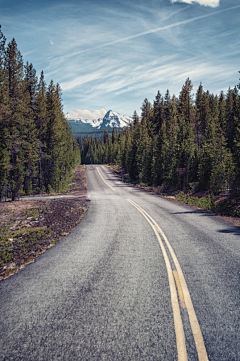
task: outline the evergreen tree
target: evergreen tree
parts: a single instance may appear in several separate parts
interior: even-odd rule
[[[155,134],[158,134],[161,128],[164,118],[164,105],[163,98],[160,92],[158,90],[158,92],[153,105],[153,118],[154,130]]]
[[[4,65],[5,59],[5,44],[6,40],[1,30],[1,25],[0,28],[0,202],[3,197],[7,195],[8,185],[8,176],[10,168],[10,163],[9,142],[8,123],[9,103],[7,83],[7,76]]]
[[[192,179],[192,168],[194,162],[195,148],[195,136],[194,132],[195,124],[194,120],[195,118],[195,110],[193,106],[191,91],[192,91],[192,86],[191,82],[188,77],[180,93],[178,109],[178,124],[179,128],[178,137],[178,148],[179,146],[178,155],[178,168],[185,168],[184,178],[185,186],[187,186]]]
[[[221,92],[219,98],[219,123],[224,133],[225,136],[226,134],[226,102],[225,97],[223,92]]]
[[[193,87],[191,82],[189,78],[188,77],[180,93],[179,100],[179,115],[186,121],[184,122],[192,123],[194,118],[194,114],[193,101],[191,92]]]
[[[24,128],[24,117],[23,113],[25,104],[24,97],[25,93],[23,75],[24,77],[24,71],[22,57],[20,52],[17,48],[17,44],[14,38],[7,46],[5,60],[5,67],[7,75],[7,87],[9,95],[9,104],[10,106],[8,118],[9,147],[10,155],[10,166],[9,179],[10,195],[13,201],[15,200],[22,186],[24,169],[23,165],[24,155],[24,151],[22,147],[22,132]]]
[[[138,170],[137,159],[138,143],[140,135],[140,123],[137,123],[133,128],[131,135],[131,142],[129,139],[128,152],[126,158],[127,172],[128,172],[131,179],[135,181],[138,179],[139,174]]]
[[[36,72],[32,65],[27,63],[25,67],[25,71],[24,84],[23,88],[24,90],[24,105],[22,113],[24,117],[24,125],[22,133],[22,137],[23,159],[23,168],[24,172],[23,177],[23,190],[25,194],[31,193],[34,185],[34,180],[37,174],[38,168],[38,149],[37,130],[35,120],[35,114],[36,106],[35,102],[36,96],[36,87],[37,81]]]
[[[55,86],[51,83],[47,91],[42,72],[39,84],[33,65],[28,63],[24,66],[21,54],[14,38],[5,49],[5,39],[0,29],[0,200],[10,196],[14,201],[22,192],[28,194],[40,191],[45,187],[52,188],[59,190],[67,183],[71,174],[71,170],[80,159],[79,147],[73,137],[71,129],[62,111],[60,86]]]
[[[47,163],[47,118],[47,89],[44,77],[43,71],[42,70],[39,82],[37,86],[36,100],[35,121],[37,130],[38,138],[38,155],[39,159],[38,168],[38,187],[41,193],[44,187],[44,168]]]
[[[238,124],[236,124],[236,132],[234,138],[234,145],[233,149],[234,153],[233,152],[234,165],[235,165],[233,177],[231,180],[231,193],[238,199],[240,199],[240,120],[238,120]]]
[[[208,122],[205,134],[205,138],[203,144],[203,148],[200,155],[199,170],[199,175],[200,187],[203,189],[209,189],[216,194],[223,189],[228,188],[229,184],[229,180],[232,169],[232,157],[226,146],[226,142],[223,131],[220,125],[219,112],[218,105],[218,101],[217,97],[212,97],[211,112],[211,117]]]
[[[236,109],[235,108],[236,104],[234,91],[233,90],[229,88],[228,91],[226,99],[226,134],[228,147],[232,150],[234,145],[234,140],[235,124],[234,117],[236,113]]]

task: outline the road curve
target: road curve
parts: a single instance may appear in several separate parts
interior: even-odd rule
[[[0,344],[0,360],[52,360],[201,360],[231,361],[240,359],[239,275],[240,245],[240,232],[238,228],[205,213],[140,191],[119,181],[106,166],[90,165],[87,169],[87,185],[89,204],[88,212],[77,227],[53,247],[15,275],[0,282],[0,307],[1,311]]]

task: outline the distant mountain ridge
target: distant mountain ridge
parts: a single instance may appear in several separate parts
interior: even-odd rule
[[[69,123],[72,127],[73,132],[89,131],[94,130],[103,130],[106,128],[121,128],[125,127],[132,122],[132,117],[120,114],[111,110],[107,111],[104,108],[99,111],[95,111],[93,112],[81,110],[80,109],[66,114],[65,115]]]

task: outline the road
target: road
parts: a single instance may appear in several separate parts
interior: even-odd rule
[[[0,306],[1,312],[0,343],[0,360],[44,360],[165,360],[206,360],[227,361],[240,360],[239,274],[240,244],[240,232],[238,228],[201,211],[143,192],[119,181],[108,168],[100,165],[89,165],[87,169],[87,185],[89,204],[88,212],[78,226],[52,248],[16,274],[0,283]]]

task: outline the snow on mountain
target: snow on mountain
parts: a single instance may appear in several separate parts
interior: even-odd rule
[[[120,128],[125,127],[132,121],[132,117],[120,114],[111,110],[107,111],[105,109],[97,110],[92,111],[78,109],[66,114],[65,115],[69,123],[76,128],[77,125],[80,131],[81,127],[81,123],[85,130],[87,125],[88,128],[103,129],[109,127],[115,127]]]
[[[101,128],[106,127],[115,127],[119,128],[126,127],[131,121],[132,123],[132,118],[128,116],[122,115],[118,113],[111,110],[109,110],[104,117],[103,120],[101,127]]]

